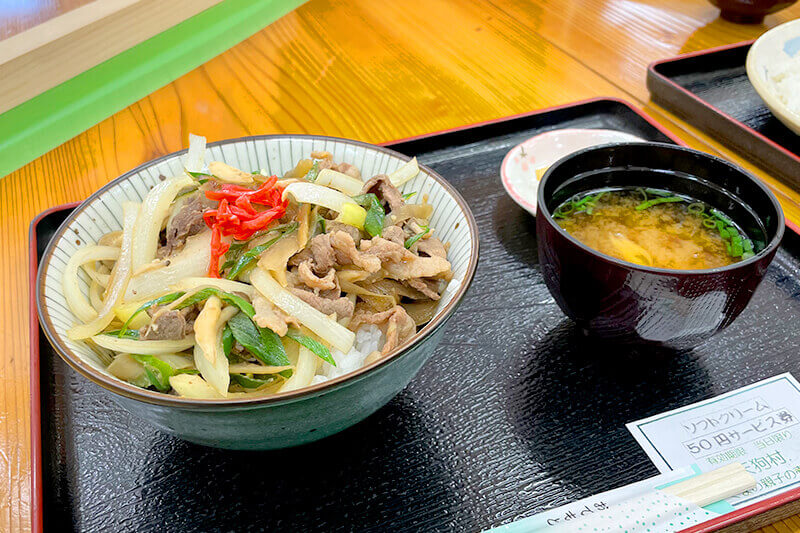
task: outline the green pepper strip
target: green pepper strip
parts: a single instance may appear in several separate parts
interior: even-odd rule
[[[140,313],[153,306],[170,303],[176,300],[186,293],[180,291],[168,294],[149,301],[141,305],[126,321],[118,333],[119,338],[126,336],[130,322]]]
[[[280,235],[270,240],[265,243],[255,247],[241,255],[235,263],[228,274],[226,278],[233,280],[256,261],[260,255],[282,238],[292,232],[296,230],[298,226],[298,222],[293,222],[281,231]]]
[[[240,374],[230,374],[231,378],[237,383],[244,388],[251,389],[256,389],[270,383],[275,380],[272,378],[264,380],[264,379],[253,378]]]
[[[328,348],[319,342],[312,338],[303,334],[296,329],[290,328],[285,336],[291,339],[307,348],[320,358],[334,366],[337,365]]]
[[[353,201],[367,209],[367,214],[364,223],[364,229],[371,237],[380,236],[382,233],[385,216],[385,211],[380,201],[374,193],[369,193],[352,197]]]
[[[427,226],[423,226],[424,230],[423,232],[410,237],[405,241],[404,246],[408,249],[425,235],[430,232],[430,228]]]

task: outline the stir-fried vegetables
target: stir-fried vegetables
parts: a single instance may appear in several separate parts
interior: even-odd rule
[[[262,254],[274,244],[287,234],[297,229],[298,225],[295,221],[279,231],[279,235],[263,244],[258,245],[240,255],[236,261],[232,265],[226,277],[231,280],[235,280],[237,276],[250,267],[254,265]]]
[[[133,235],[131,261],[132,272],[136,273],[141,267],[155,259],[158,245],[162,222],[167,216],[170,206],[180,192],[194,183],[190,177],[181,177],[161,182],[150,190],[139,208],[136,224],[136,231]]]
[[[251,281],[256,289],[268,300],[287,314],[294,317],[302,324],[338,350],[346,353],[351,349],[355,339],[354,333],[322,313],[290,292],[281,287],[271,276],[260,269],[256,269],[251,276]]]
[[[435,314],[442,291],[452,276],[446,245],[434,237],[430,222],[433,209],[425,197],[418,203],[411,203],[415,190],[404,194],[395,188],[418,176],[419,166],[414,158],[389,175],[362,181],[358,168],[343,162],[337,164],[328,152],[313,152],[280,179],[263,171],[246,172],[219,161],[206,162],[205,138],[192,136],[182,175],[160,181],[145,196],[141,204],[128,202],[123,205],[123,228],[74,253],[64,269],[64,294],[78,324],[68,331],[71,339],[89,341],[111,375],[143,389],[191,398],[219,400],[294,391],[337,376],[353,366],[340,356],[371,362],[400,345]],[[372,333],[356,341],[363,327]]]
[[[260,328],[256,325],[244,314],[237,314],[228,323],[233,338],[258,359],[266,365],[273,366],[283,366],[290,364],[280,338],[275,333],[267,328]]]
[[[373,237],[381,235],[383,230],[385,216],[385,212],[383,207],[376,195],[371,193],[353,197],[353,200],[368,210],[363,223],[363,228],[369,235]]]
[[[123,206],[123,236],[119,255],[111,275],[103,306],[98,312],[98,316],[89,322],[72,328],[67,333],[70,338],[74,340],[85,339],[97,334],[110,324],[114,316],[113,309],[124,293],[130,277],[132,240],[136,218],[138,211],[138,205],[127,201]],[[65,287],[71,284],[77,284],[77,278],[65,279]],[[71,291],[76,292],[72,286]],[[65,289],[65,294],[70,292]]]
[[[113,334],[102,334],[91,337],[95,344],[104,348],[118,352],[133,353],[155,355],[180,352],[188,349],[194,346],[195,342],[194,336],[190,335],[178,340],[144,340],[132,339],[125,337],[121,338]]]
[[[258,231],[266,229],[272,222],[281,218],[285,212],[288,202],[281,199],[281,191],[275,187],[278,178],[273,176],[263,183],[258,189],[254,190],[237,185],[222,185],[219,190],[207,191],[204,195],[209,199],[219,201],[217,209],[209,209],[203,215],[205,222],[212,231],[211,246],[211,254],[208,270],[208,277],[219,277],[219,259],[230,249],[230,244],[222,240],[222,236],[232,236],[238,240],[248,240]],[[257,210],[253,205],[264,206],[270,208],[262,211]]]
[[[416,157],[414,157],[394,172],[388,176],[395,187],[399,187],[415,177],[419,174],[419,169]]]
[[[288,184],[283,193],[284,198],[292,197],[297,202],[319,205],[340,213],[339,219],[344,223],[359,228],[363,227],[367,212],[356,203],[354,199],[336,190],[312,183],[300,182]]]
[[[322,169],[318,174],[315,179],[310,180],[318,185],[330,187],[351,196],[358,195],[363,187],[363,182],[360,180],[339,172],[329,169]]]
[[[92,306],[80,290],[77,283],[72,281],[77,279],[79,268],[89,262],[108,260],[118,260],[120,253],[120,248],[105,246],[88,246],[77,251],[69,260],[64,271],[64,293],[67,304],[72,312],[83,322],[89,322],[97,318],[97,312]]]

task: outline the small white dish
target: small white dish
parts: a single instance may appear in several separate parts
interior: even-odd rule
[[[599,145],[626,142],[643,142],[643,139],[634,135],[616,130],[602,129],[558,129],[537,135],[521,143],[508,152],[501,165],[501,180],[506,191],[516,203],[533,215],[536,214],[537,193],[539,182],[545,171],[554,163],[563,157],[580,150]]]
[[[791,106],[780,94],[782,84],[792,84],[792,76],[796,85],[791,88],[795,94],[800,93],[800,19],[777,26],[766,32],[751,46],[746,59],[746,71],[751,84],[775,117],[795,133],[800,135],[800,101]]]

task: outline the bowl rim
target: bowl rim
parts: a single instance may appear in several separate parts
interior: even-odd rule
[[[654,141],[630,143],[616,143],[587,148],[568,155],[555,162],[546,172],[540,181],[537,200],[538,206],[537,212],[561,235],[574,245],[593,256],[606,262],[622,268],[656,274],[688,277],[718,274],[739,269],[757,262],[770,255],[779,247],[785,232],[785,218],[782,207],[773,193],[754,175],[740,166],[719,157],[687,147]],[[693,154],[726,165],[751,181],[762,191],[772,204],[774,209],[778,216],[776,233],[766,246],[751,258],[724,266],[715,268],[687,270],[651,267],[629,262],[603,253],[583,243],[571,235],[555,222],[543,199],[543,189],[554,170],[560,165],[570,159],[594,150],[607,150],[613,147],[633,145],[648,148],[663,148]]]
[[[748,79],[756,92],[776,118],[796,134],[800,134],[800,115],[787,107],[770,89],[769,84],[762,77],[758,71],[758,64],[760,60],[761,51],[770,35],[775,35],[800,25],[800,18],[779,25],[768,30],[755,40],[748,51],[745,63],[745,68]]]
[[[188,148],[164,155],[141,164],[111,180],[93,193],[76,207],[58,228],[45,249],[38,267],[36,286],[36,297],[38,318],[46,337],[55,350],[66,363],[89,380],[111,392],[135,400],[157,405],[187,408],[224,408],[289,403],[332,390],[361,378],[399,358],[428,337],[448,320],[462,301],[474,278],[479,256],[479,234],[475,218],[465,199],[443,176],[422,163],[418,165],[451,196],[465,215],[472,242],[465,276],[450,302],[441,309],[434,318],[412,337],[378,360],[344,375],[299,389],[267,396],[248,398],[196,399],[176,396],[140,388],[117,379],[108,377],[84,361],[65,345],[55,330],[45,303],[44,290],[46,275],[57,243],[61,241],[70,224],[92,203],[118,184],[148,168],[164,161],[187,153]],[[264,141],[286,139],[301,139],[331,141],[361,147],[390,155],[406,162],[413,158],[386,147],[355,140],[330,136],[307,134],[264,134],[220,140],[208,143],[206,147],[221,146],[252,141]]]

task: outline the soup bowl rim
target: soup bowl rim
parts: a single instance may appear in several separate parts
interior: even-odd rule
[[[739,269],[760,261],[771,254],[781,243],[785,229],[785,218],[781,205],[771,191],[754,175],[738,165],[719,157],[687,147],[666,143],[649,141],[651,142],[632,142],[612,143],[586,148],[567,155],[558,160],[549,167],[540,181],[537,193],[537,213],[563,237],[582,250],[613,266],[655,274],[679,276],[700,276],[718,274]],[[705,269],[676,269],[645,266],[620,259],[606,254],[587,245],[571,235],[556,222],[546,204],[544,189],[551,176],[558,167],[567,161],[592,151],[604,151],[614,147],[633,145],[654,148],[664,148],[696,155],[727,166],[752,182],[764,193],[771,203],[778,217],[775,235],[763,249],[748,259],[720,267]],[[640,168],[657,170],[655,167],[645,167]],[[746,200],[739,198],[744,203],[749,206]]]

